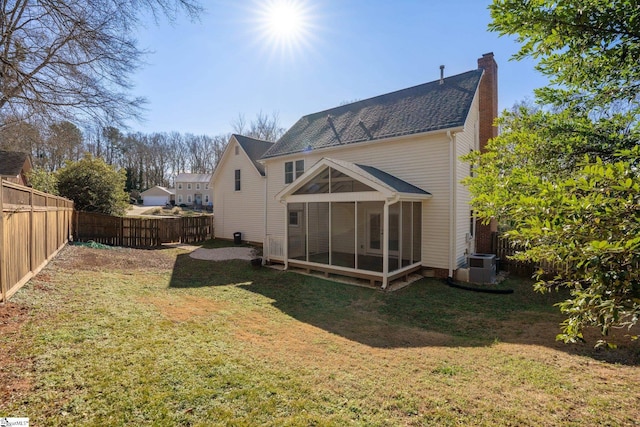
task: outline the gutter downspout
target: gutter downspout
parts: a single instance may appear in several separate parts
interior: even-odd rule
[[[398,202],[401,197],[397,194],[390,198],[385,200],[383,211],[383,272],[382,285],[381,289],[385,290],[388,286],[389,260],[389,206]]]
[[[447,131],[447,136],[450,142],[449,151],[450,169],[449,186],[449,207],[450,211],[449,220],[449,242],[448,277],[454,278],[453,277],[455,254],[455,236],[456,212],[456,191],[455,178],[456,172],[455,149],[455,134],[450,131]]]

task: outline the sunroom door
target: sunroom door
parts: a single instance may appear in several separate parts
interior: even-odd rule
[[[367,252],[371,254],[382,254],[383,250],[384,228],[384,219],[382,209],[371,209],[367,211]],[[389,243],[389,255],[397,255],[399,248],[399,217],[398,213],[390,212],[389,217],[389,234],[390,238]]]
[[[383,214],[382,210],[369,210],[367,213],[367,253],[374,254],[382,254],[383,248]]]

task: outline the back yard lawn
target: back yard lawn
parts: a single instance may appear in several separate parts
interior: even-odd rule
[[[585,346],[568,346],[554,341],[562,317],[552,305],[561,295],[542,296],[532,292],[530,282],[512,280],[504,285],[517,291],[511,295],[480,294],[449,288],[436,279],[426,279],[393,294],[263,268],[253,270],[247,261],[210,262],[192,259],[180,248],[152,251],[125,249],[109,250],[67,246],[53,262],[0,309],[0,416],[29,417],[32,425],[166,425],[274,425],[369,425],[487,425],[539,426],[636,425],[640,419],[640,351],[637,341],[614,352],[592,350],[593,341]]]

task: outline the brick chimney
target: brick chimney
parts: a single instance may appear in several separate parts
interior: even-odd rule
[[[484,54],[478,61],[478,68],[484,71],[479,87],[479,147],[481,152],[485,152],[488,140],[498,135],[498,129],[492,124],[498,115],[498,67],[492,52]],[[476,252],[481,253],[496,253],[492,243],[494,233],[497,232],[497,222],[493,220],[487,225],[483,225],[479,220],[476,224]]]
[[[494,59],[493,53],[487,53],[478,59],[478,69],[483,69],[484,71],[480,84],[479,91],[479,143],[481,152],[484,152],[488,140],[497,136],[497,127],[492,125],[498,114],[498,66]]]

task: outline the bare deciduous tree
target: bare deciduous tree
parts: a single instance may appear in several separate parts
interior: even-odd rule
[[[4,0],[0,20],[0,116],[7,117],[29,118],[35,116],[45,117],[52,120],[89,118],[106,119],[110,123],[119,124],[132,117],[138,117],[143,99],[130,96],[130,74],[138,67],[145,52],[137,46],[132,31],[140,22],[141,13],[149,13],[156,19],[164,16],[171,20],[183,11],[195,18],[201,10],[197,0]]]
[[[45,143],[41,126],[9,118],[6,122],[6,126],[0,126],[0,149],[4,150],[30,153],[36,166],[42,166],[41,161],[44,157],[44,147]]]
[[[50,171],[56,170],[62,167],[67,160],[78,161],[82,156],[82,146],[83,138],[82,133],[78,127],[72,123],[64,120],[63,122],[51,124],[48,129],[45,149],[47,153],[46,160],[46,169]]]
[[[270,116],[260,111],[248,126],[244,114],[239,114],[237,119],[234,120],[231,124],[235,133],[267,141],[275,141],[281,137],[284,134],[285,130],[279,123],[279,116],[277,112],[272,113]]]

